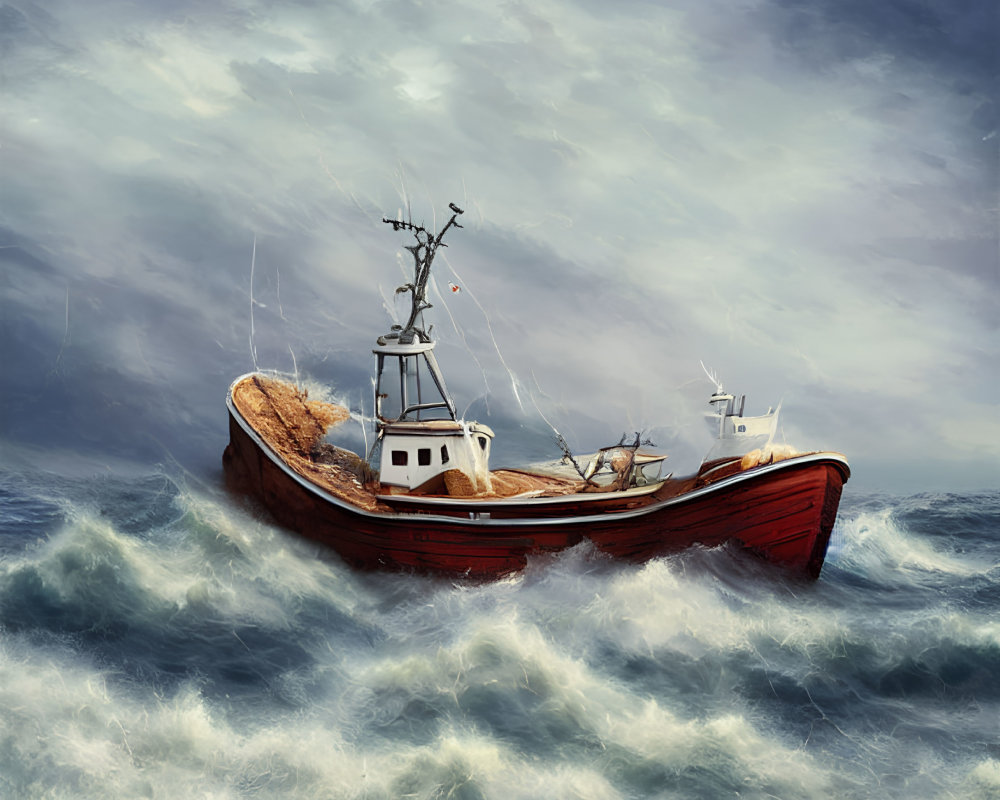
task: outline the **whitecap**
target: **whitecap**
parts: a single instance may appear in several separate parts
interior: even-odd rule
[[[961,556],[944,551],[923,537],[901,527],[897,522],[892,507],[874,511],[863,511],[854,516],[842,517],[838,523],[842,538],[842,548],[837,559],[837,565],[845,569],[856,571],[874,580],[891,583],[922,581],[928,576],[936,575],[961,578],[987,575],[997,570],[997,564],[982,561],[972,556]]]

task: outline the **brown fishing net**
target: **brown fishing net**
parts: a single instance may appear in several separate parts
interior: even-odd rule
[[[317,400],[310,400],[306,391],[284,381],[255,374],[244,379],[233,388],[233,401],[238,411],[264,441],[295,471],[335,495],[367,509],[380,507],[372,492],[363,485],[369,477],[365,463],[354,453],[322,442],[326,430],[349,419],[349,409]]]
[[[233,402],[239,412],[264,441],[295,471],[335,495],[367,509],[385,508],[375,498],[376,489],[366,463],[356,454],[321,441],[327,430],[349,418],[349,410],[340,406],[309,399],[306,391],[284,381],[255,374],[238,383],[233,390]],[[528,494],[540,496],[552,496],[577,492],[584,486],[581,482],[525,473],[514,470],[491,471],[491,492],[480,492],[464,472],[454,469],[445,472],[435,485],[413,493],[442,494],[454,497],[500,498]],[[389,492],[396,491],[391,487],[382,487]]]

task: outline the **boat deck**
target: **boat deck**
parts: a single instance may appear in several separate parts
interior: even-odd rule
[[[314,400],[289,383],[256,373],[236,380],[229,395],[230,443],[223,456],[228,485],[256,497],[280,524],[333,547],[352,564],[372,568],[399,568],[488,578],[524,568],[530,554],[560,551],[588,539],[602,552],[633,561],[642,561],[695,544],[711,547],[730,541],[814,578],[819,575],[833,525],[842,487],[851,474],[844,456],[834,453],[799,454],[779,459],[767,451],[705,465],[696,475],[615,491],[577,491],[580,482],[514,470],[497,470],[493,493],[461,497],[450,494],[383,494],[366,464],[357,455],[324,443],[326,429],[349,418],[348,410]]]
[[[415,500],[432,502],[460,499],[472,502],[566,497],[580,493],[586,488],[585,482],[509,469],[493,470],[490,474],[491,489],[487,492],[473,492],[470,483],[459,470],[450,470],[441,481],[420,491],[398,493],[395,487],[379,487],[366,464],[356,453],[323,442],[323,437],[330,428],[347,420],[350,416],[347,408],[322,401],[309,399],[306,391],[276,378],[253,374],[237,382],[232,389],[232,404],[266,444],[295,472],[338,498],[369,511],[391,511],[393,506],[405,505],[416,511]]]
[[[329,494],[364,511],[397,514],[427,513],[466,516],[490,515],[513,518],[527,512],[538,518],[570,514],[585,515],[640,509],[731,478],[736,474],[792,456],[770,454],[765,462],[760,451],[740,459],[723,459],[705,464],[697,474],[617,491],[554,475],[511,469],[491,470],[489,492],[473,492],[471,481],[458,470],[452,470],[420,489],[408,491],[379,484],[366,463],[356,453],[323,442],[326,431],[351,417],[345,407],[309,398],[306,391],[279,379],[254,373],[235,382],[231,396],[232,407],[289,469]]]
[[[264,442],[295,472],[337,497],[368,511],[389,510],[366,485],[366,466],[360,457],[345,450],[323,446],[322,439],[328,429],[347,420],[350,415],[347,408],[308,398],[307,392],[281,380],[252,373],[232,386],[232,404]]]

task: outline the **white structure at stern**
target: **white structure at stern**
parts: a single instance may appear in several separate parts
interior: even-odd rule
[[[735,396],[724,391],[721,383],[706,369],[707,374],[716,386],[716,390],[708,400],[714,411],[705,413],[706,420],[716,440],[704,461],[709,462],[725,458],[739,457],[757,449],[766,449],[771,445],[776,431],[780,405],[774,409],[769,408],[764,415],[748,417],[744,415],[746,395],[741,395],[738,400]]]

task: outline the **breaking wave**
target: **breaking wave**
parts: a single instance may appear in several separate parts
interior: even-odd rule
[[[520,575],[485,584],[351,571],[334,555],[279,530],[227,495],[167,474],[72,479],[2,473],[3,542],[0,551],[0,710],[7,723],[0,748],[0,795],[18,797],[348,797],[501,798],[778,797],[782,798],[992,796],[999,790],[1000,642],[997,525],[1000,507],[997,496],[848,499],[822,579],[810,585],[790,580],[733,550],[695,550],[635,567],[608,560],[585,544],[555,557],[538,558]]]

